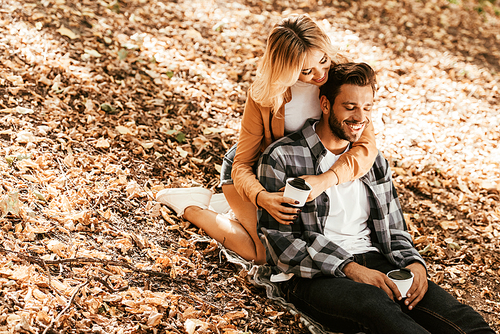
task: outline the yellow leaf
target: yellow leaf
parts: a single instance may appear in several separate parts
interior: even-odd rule
[[[193,334],[196,330],[196,328],[201,326],[203,330],[204,329],[208,327],[208,324],[200,320],[196,319],[189,319],[185,321],[184,325],[185,329],[188,334]]]
[[[154,327],[160,324],[163,314],[155,312],[151,312],[151,313],[148,318],[147,325],[147,326],[152,327]]]
[[[11,75],[7,75],[4,77],[12,83],[12,84],[17,85],[23,85],[24,82],[22,77],[21,76]]]
[[[177,150],[181,156],[181,157],[185,158],[188,154],[188,152],[184,150],[179,146],[177,146]]]
[[[66,245],[58,240],[54,239],[51,239],[47,244],[47,248],[61,257],[65,257],[64,251],[66,250]]]
[[[192,159],[191,157],[191,161],[197,164],[203,164],[204,160],[202,159],[197,158],[193,157]]]
[[[152,142],[142,142],[141,144],[144,149],[149,149],[153,147],[154,145],[154,143]]]
[[[124,135],[129,134],[127,135],[132,135],[132,134],[131,130],[127,127],[123,126],[117,126],[116,129],[120,134]]]
[[[102,137],[100,138],[99,138],[95,146],[98,148],[109,148],[110,146],[110,145],[107,139],[106,139]]]
[[[24,174],[26,175],[21,175],[21,177],[31,182],[35,182],[37,183],[39,182],[37,178],[32,175]]]
[[[23,130],[17,133],[16,141],[19,143],[23,143],[25,144],[31,142],[35,142],[38,140],[36,136],[31,133],[31,132]]]
[[[449,230],[448,229],[452,230],[456,230],[460,228],[460,225],[455,221],[442,221],[439,223],[441,227],[442,228],[445,230]]]
[[[21,266],[14,270],[15,271],[11,274],[10,278],[16,280],[23,280],[27,278],[31,275],[32,269],[31,267],[25,266]]]
[[[222,129],[212,128],[213,127],[208,127],[204,129],[203,132],[204,135],[208,135],[214,133],[219,133],[223,131]]]
[[[62,27],[58,29],[57,32],[59,32],[61,35],[69,37],[70,39],[74,39],[78,37],[77,36],[74,32],[69,29],[64,27],[65,26],[60,26]]]
[[[102,56],[98,51],[91,49],[85,49],[85,53],[91,56],[96,57],[97,57],[97,58]]]
[[[233,320],[247,317],[248,316],[248,312],[246,311],[233,311],[225,314],[223,317],[228,320]]]

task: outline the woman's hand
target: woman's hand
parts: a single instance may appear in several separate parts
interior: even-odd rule
[[[312,190],[308,197],[306,201],[307,202],[311,201],[317,197],[326,190],[332,186],[337,184],[338,179],[335,173],[329,170],[323,174],[317,175],[307,175],[299,176],[312,186]]]
[[[272,193],[265,191],[261,191],[257,198],[257,205],[265,210],[275,219],[280,223],[286,225],[293,224],[293,222],[298,216],[301,211],[299,209],[282,205],[283,204],[288,204],[290,205],[299,203],[292,199],[283,197],[283,192],[278,192]]]

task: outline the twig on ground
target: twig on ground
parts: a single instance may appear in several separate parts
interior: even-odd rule
[[[66,306],[51,322],[45,329],[43,333],[43,334],[47,334],[49,330],[51,330],[54,325],[60,318],[69,308],[72,304],[76,296],[80,290],[82,288],[91,282],[89,278],[87,281],[81,284],[77,287],[75,291],[72,295]]]
[[[101,278],[97,276],[93,276],[90,278],[99,282],[107,289],[111,292],[114,293],[124,291],[128,289],[129,287],[128,285],[124,287],[118,288],[120,289],[115,289],[112,287],[110,285],[106,280]]]

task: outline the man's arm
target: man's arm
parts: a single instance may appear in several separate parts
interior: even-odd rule
[[[427,290],[427,282],[425,261],[415,248],[413,244],[411,236],[407,231],[406,225],[401,207],[396,190],[393,183],[388,161],[379,154],[376,160],[374,167],[371,172],[375,173],[376,184],[373,189],[376,200],[381,204],[378,210],[372,211],[372,220],[373,226],[388,226],[388,233],[377,233],[379,247],[388,258],[392,259],[394,263],[400,267],[405,267],[411,270],[414,275],[414,279],[413,284],[407,294],[408,298],[404,301],[410,310],[422,299]],[[400,297],[399,292],[395,297]]]
[[[420,262],[425,268],[425,262],[422,257],[414,247],[411,235],[408,233],[398,195],[393,183],[389,163],[380,153],[376,159],[374,166],[369,172],[374,174],[370,176],[373,181],[369,193],[369,200],[378,203],[372,206],[370,214],[370,228],[375,229],[375,233],[376,239],[371,240],[381,251],[388,258],[399,267],[405,267],[413,262]]]

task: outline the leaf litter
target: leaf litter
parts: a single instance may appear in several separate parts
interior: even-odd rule
[[[297,318],[265,298],[265,292],[250,285],[242,272],[220,256],[217,244],[198,229],[154,201],[155,193],[166,187],[204,186],[216,190],[223,153],[236,141],[247,90],[265,46],[266,34],[283,14],[306,12],[314,18],[349,59],[369,62],[378,72],[379,87],[374,118],[379,148],[390,161],[410,232],[419,251],[428,260],[430,277],[462,301],[478,309],[496,330],[500,330],[499,249],[500,223],[499,97],[500,67],[498,2],[426,1],[211,1],[81,1],[63,0],[25,1],[3,0],[0,12],[0,242],[0,333],[92,332],[97,333],[308,333]]]

